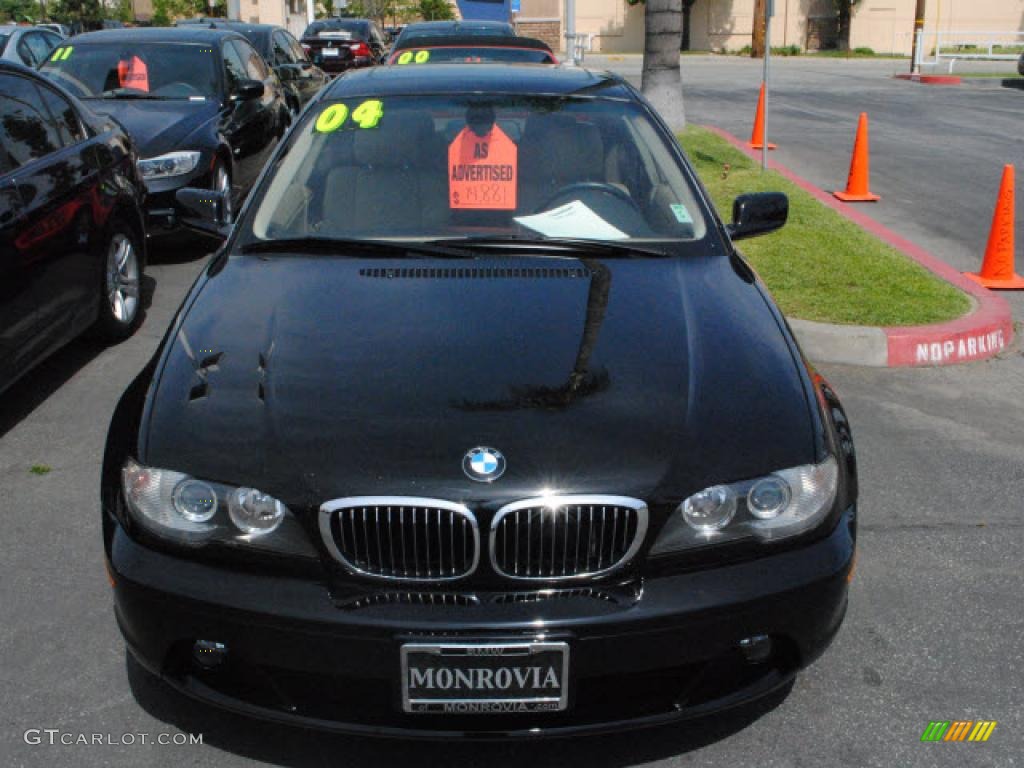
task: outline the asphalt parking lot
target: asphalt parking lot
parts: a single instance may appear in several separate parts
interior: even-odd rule
[[[259,763],[294,766],[479,765],[595,766],[676,765],[731,766],[1014,766],[1024,754],[1024,629],[1022,551],[1024,540],[1024,361],[1017,345],[996,361],[948,369],[876,370],[833,366],[822,369],[844,400],[854,427],[861,467],[860,554],[847,621],[831,649],[785,692],[760,705],[670,729],[542,744],[405,744],[346,738],[251,722],[198,705],[166,690],[127,665],[102,565],[97,488],[100,456],[111,409],[125,386],[150,356],[205,256],[201,242],[155,248],[146,292],[152,297],[141,332],[115,349],[76,341],[4,395],[0,426],[0,478],[6,534],[0,541],[5,576],[0,587],[6,617],[0,632],[4,697],[0,764],[15,766],[249,765]],[[769,117],[780,161],[827,190],[844,183],[857,112],[872,115],[873,188],[883,199],[870,214],[961,269],[978,267],[1002,164],[1024,165],[1024,92],[978,87],[931,89],[888,80],[891,63],[792,61],[776,67],[776,105]],[[749,129],[758,69],[753,61],[686,58],[688,116],[743,136]],[[25,730],[48,728],[75,734],[203,733],[203,745],[26,745]],[[930,720],[997,719],[999,726],[985,744],[923,744],[918,740]],[[34,463],[52,468],[45,476],[30,473]],[[1018,320],[1024,311],[1024,299],[1013,297]]]

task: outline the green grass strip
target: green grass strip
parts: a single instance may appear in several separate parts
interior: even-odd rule
[[[789,222],[780,232],[741,242],[740,249],[759,274],[786,315],[809,320],[842,324],[889,326],[927,324],[953,319],[966,313],[971,305],[966,295],[851,222],[775,172],[763,172],[755,162],[719,136],[703,128],[690,126],[678,137],[725,221],[731,220],[732,201],[739,194],[763,191],[782,191],[790,197]]]

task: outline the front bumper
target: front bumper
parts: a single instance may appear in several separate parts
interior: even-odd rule
[[[308,727],[368,734],[436,738],[502,738],[600,732],[661,723],[704,714],[755,699],[779,687],[825,650],[843,620],[855,545],[855,509],[849,509],[829,536],[802,548],[748,562],[645,580],[632,600],[614,601],[583,594],[551,600],[453,605],[374,603],[360,607],[338,605],[324,584],[278,576],[231,571],[162,554],[141,546],[115,525],[109,549],[118,623],[132,654],[144,666],[186,694],[238,712]],[[523,640],[541,637],[570,644],[569,708],[562,712],[503,715],[405,714],[400,707],[400,647],[405,641],[457,639],[461,641]],[[199,639],[222,643],[228,648],[224,663],[210,670],[192,658],[193,644]],[[772,639],[772,655],[758,663],[750,663],[739,649],[740,640],[760,633]]]

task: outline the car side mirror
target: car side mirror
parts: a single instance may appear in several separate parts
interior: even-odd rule
[[[237,101],[247,101],[261,98],[264,94],[265,88],[263,81],[248,79],[239,82],[236,91],[234,95]]]
[[[231,225],[224,218],[225,207],[224,192],[189,187],[177,190],[175,197],[178,204],[183,210],[181,220],[184,226],[196,232],[222,240],[226,239],[230,233]]]
[[[784,226],[788,217],[788,198],[785,194],[776,192],[765,192],[740,195],[733,202],[733,222],[726,227],[732,240],[738,240],[770,233]]]

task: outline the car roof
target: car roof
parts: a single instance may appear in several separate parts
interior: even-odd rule
[[[533,38],[514,36],[488,35],[447,35],[445,36],[415,36],[397,42],[393,50],[408,48],[455,47],[492,48],[522,48],[542,50],[551,53],[550,47],[543,41]]]
[[[581,67],[537,66],[528,64],[486,63],[468,65],[428,64],[411,67],[382,66],[354,70],[334,80],[328,87],[323,99],[336,99],[371,96],[412,95],[431,93],[499,93],[533,95],[600,95],[605,97],[634,99],[633,92],[618,75],[609,72],[589,70]]]
[[[488,20],[451,20],[447,21],[431,21],[415,22],[407,25],[402,33],[410,32],[429,31],[433,32],[451,30],[454,35],[461,29],[480,29],[511,30],[512,26],[507,22]]]
[[[180,27],[127,28],[102,30],[80,34],[73,38],[74,44],[107,42],[116,43],[166,42],[212,44],[226,38],[241,36],[235,30],[222,27],[213,29],[201,24],[190,24]]]

